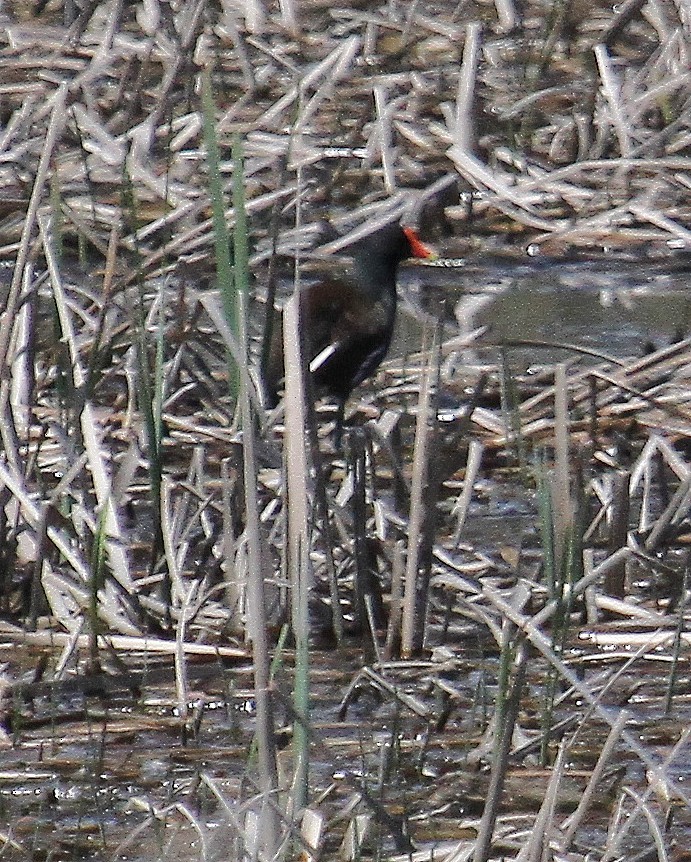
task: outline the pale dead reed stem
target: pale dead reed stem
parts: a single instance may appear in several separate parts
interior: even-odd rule
[[[600,406],[618,398],[617,389],[621,390],[635,396],[653,407],[658,408],[666,414],[691,422],[691,411],[681,407],[667,399],[663,400],[650,395],[644,391],[626,383],[623,379],[606,374],[598,369],[593,369],[591,375],[611,385],[614,390],[600,397]]]
[[[553,822],[558,800],[558,795],[560,784],[564,776],[566,761],[567,748],[562,740],[552,768],[547,788],[537,815],[532,825],[527,842],[521,849],[515,858],[515,862],[540,862],[549,859],[549,850],[550,838],[553,831]]]
[[[454,546],[458,548],[471,501],[474,484],[477,478],[480,469],[484,448],[480,442],[474,438],[470,440],[462,491],[454,506],[452,514],[456,517],[456,527],[454,532],[453,541]]]
[[[481,26],[480,22],[472,22],[466,28],[466,36],[456,98],[455,126],[452,131],[455,144],[459,149],[467,152],[471,152],[474,136],[473,111],[475,103],[475,87],[479,53]]]
[[[607,558],[599,565],[570,587],[574,599],[583,594],[587,589],[595,584],[601,579],[607,577],[609,571],[619,565],[622,561],[634,556],[631,550],[627,547],[619,550]],[[539,611],[531,619],[531,625],[538,627],[544,626],[554,615],[558,610],[558,603],[557,599],[552,599]]]
[[[234,562],[239,551],[240,542],[235,538],[234,529],[233,497],[237,489],[237,483],[231,469],[230,459],[224,458],[221,463],[221,478],[223,529],[223,556],[226,562],[223,571],[225,583],[225,603],[231,614],[229,628],[235,634],[240,635],[244,634],[244,627],[241,621],[241,616],[245,591],[245,585],[234,571]]]
[[[237,339],[230,329],[227,323],[217,295],[208,293],[199,293],[196,297],[213,322],[226,347],[232,356],[238,370],[242,385],[246,387],[254,409],[264,421],[264,414],[256,387],[248,371],[247,364]]]
[[[300,31],[294,0],[279,0],[279,6],[283,25],[288,32],[294,37],[299,36]]]
[[[495,0],[495,6],[500,27],[504,31],[510,31],[515,27],[518,17],[515,7],[512,0]]]
[[[429,460],[428,446],[430,434],[432,395],[431,381],[434,370],[431,353],[423,368],[418,402],[413,461],[407,555],[403,605],[401,644],[401,653],[404,658],[410,657],[414,649],[416,632],[420,626],[418,602],[418,577],[419,573],[422,531],[425,518],[424,504],[425,500],[425,486],[428,478]]]
[[[298,118],[295,125],[296,131],[309,131],[309,124],[318,113],[320,106],[329,99],[334,97],[334,88],[337,82],[345,78],[353,63],[360,49],[361,43],[359,37],[353,36],[341,43],[332,56],[332,64],[324,73],[324,80],[317,86],[312,96],[307,99],[307,89],[308,85],[304,80],[300,82],[299,92],[301,105]],[[300,157],[300,151],[296,157]]]
[[[487,584],[483,584],[483,592],[494,607],[505,619],[509,620],[519,627],[528,640],[558,673],[560,677],[568,682],[585,700],[596,715],[610,726],[614,724],[614,718],[609,707],[603,706],[587,684],[555,653],[551,643],[539,627],[543,623],[540,612],[532,617],[527,617],[519,612],[495,589]],[[648,767],[655,768],[658,764],[656,759],[650,751],[641,744],[634,733],[622,731],[622,739],[628,748]],[[680,788],[672,788],[670,778],[664,776],[665,785],[687,805],[691,805],[691,797]],[[656,639],[648,635],[649,642],[648,648],[653,650]],[[673,638],[674,632],[659,634],[666,638]],[[592,573],[599,573],[601,566]],[[580,586],[586,580],[581,578]],[[624,636],[629,639],[628,633]]]
[[[131,577],[128,559],[112,492],[112,480],[108,457],[104,450],[101,424],[98,420],[90,401],[86,400],[79,412],[78,419],[98,506],[105,512],[106,548],[113,575],[124,589],[129,592],[134,590],[134,584]],[[75,389],[86,396],[87,375],[82,365],[71,315],[54,255],[49,226],[46,219],[39,213],[37,222],[48,267],[53,295],[60,322],[62,336],[68,348],[71,372]]]
[[[35,557],[32,572],[30,601],[28,618],[23,622],[27,631],[36,631],[43,596],[42,575],[48,546],[47,535],[48,522],[53,510],[52,504],[44,501],[41,505],[40,522],[34,538],[35,551]]]
[[[256,733],[259,767],[259,784],[266,797],[275,794],[278,787],[278,771],[276,758],[275,735],[276,729],[271,691],[270,664],[264,583],[264,569],[262,563],[257,485],[258,468],[256,454],[255,426],[247,383],[243,380],[240,387],[239,396],[243,433],[243,464],[247,542],[248,540],[247,610],[249,633],[252,645],[255,696],[257,707],[257,728]],[[275,810],[270,806],[264,808],[262,826],[264,832],[262,839],[270,858],[280,845],[280,825]],[[244,356],[248,355],[246,292],[241,289],[238,293],[240,340]]]
[[[0,320],[0,367],[3,371],[0,383],[0,434],[4,449],[14,469],[20,472],[20,467],[16,457],[16,437],[11,413],[8,409],[10,389],[4,370],[8,365],[9,348],[14,332],[13,323],[17,314],[21,286],[25,267],[29,256],[32,236],[34,232],[36,219],[43,193],[44,187],[49,175],[50,162],[54,148],[66,121],[65,101],[67,92],[67,83],[62,83],[57,89],[52,99],[52,108],[45,139],[24,221],[12,279],[4,313]]]
[[[285,460],[287,507],[287,551],[288,573],[291,586],[291,621],[296,644],[296,665],[300,664],[300,681],[296,678],[295,707],[299,715],[307,716],[309,708],[307,701],[307,646],[309,635],[309,596],[312,586],[312,572],[309,553],[311,547],[309,502],[312,495],[308,486],[309,468],[305,435],[306,421],[304,374],[301,347],[299,297],[295,292],[283,309],[283,335],[285,378]],[[295,726],[294,810],[304,807],[308,772],[308,729],[300,722]]]
[[[610,108],[611,118],[619,145],[621,157],[626,158],[631,155],[631,130],[628,124],[621,98],[621,89],[615,73],[611,66],[610,59],[605,45],[600,44],[593,47],[603,90],[604,96]]]
[[[375,108],[377,119],[376,127],[385,187],[387,194],[390,195],[394,193],[396,186],[394,166],[394,161],[392,155],[391,128],[388,116],[386,87],[378,82],[373,89]]]
[[[688,171],[691,167],[691,157],[669,155],[658,158],[636,158],[632,156],[627,157],[623,156],[610,159],[589,159],[557,168],[547,174],[541,173],[535,177],[521,178],[520,187],[523,192],[536,191],[542,189],[546,179],[553,183],[564,180],[579,182],[582,176],[592,176],[600,171],[604,171],[608,174],[624,171],[639,173],[658,173],[662,171]]]
[[[671,765],[675,763],[688,746],[691,729],[686,728],[681,734],[678,740],[660,763],[649,769],[647,774],[648,786],[640,800],[645,804],[654,795],[662,806],[669,803],[673,799],[680,799],[679,794],[675,794],[669,778],[667,772]],[[637,815],[642,806],[638,805],[635,810],[625,817],[624,823],[615,837],[619,846],[630,831],[637,826]],[[601,862],[607,862],[619,855],[614,841],[609,842],[602,857]],[[657,857],[662,860],[666,858],[664,855]]]
[[[5,452],[9,463],[19,465],[21,458],[19,453],[20,441],[28,440],[33,414],[30,398],[35,385],[35,370],[32,360],[33,352],[31,348],[36,330],[36,303],[33,297],[28,301],[21,304],[14,325],[15,340],[12,349],[13,358],[11,366],[11,375],[9,399],[14,426],[14,445],[11,452]],[[23,288],[25,295],[29,296],[31,280],[30,267],[26,267],[23,278]]]
[[[374,816],[389,832],[395,844],[396,852],[402,854],[410,854],[412,850],[412,843],[403,827],[404,821],[402,815],[389,813],[386,806],[368,790],[366,785],[362,781],[362,773],[358,768],[351,770],[347,764],[341,764],[340,769],[344,782],[354,789],[359,801],[372,811]],[[322,758],[330,761],[333,756],[333,748],[316,734],[307,717],[296,712],[293,704],[283,698],[283,703],[295,725],[303,726],[307,736],[312,745]],[[408,704],[411,699],[403,698],[402,702]],[[370,677],[374,674],[365,672],[366,677]],[[276,694],[281,697],[280,688]]]
[[[643,221],[647,221],[681,240],[685,243],[687,247],[691,247],[691,231],[683,227],[681,224],[665,215],[657,209],[653,209],[648,206],[633,203],[628,207],[631,213]]]
[[[666,843],[663,836],[655,814],[651,808],[641,796],[628,787],[624,787],[622,792],[632,798],[636,804],[635,812],[642,811],[648,824],[649,830],[654,842],[659,862],[669,862],[669,856],[666,847]]]
[[[180,24],[181,50],[175,54],[174,62],[166,70],[165,76],[157,93],[158,97],[151,112],[141,127],[147,126],[151,133],[161,122],[168,106],[171,93],[178,83],[189,60],[200,31],[202,14],[206,6],[205,0],[197,0],[197,2],[184,4]],[[201,66],[205,61],[197,56],[197,60]]]
[[[451,158],[460,174],[475,189],[492,191],[497,196],[491,199],[491,205],[507,213],[525,225],[551,233],[559,227],[565,228],[573,222],[542,217],[536,208],[543,198],[541,192],[533,191],[526,193],[526,187],[524,183],[495,168],[491,169],[464,148],[454,145],[448,150],[447,155]],[[465,208],[462,209],[465,217]]]
[[[184,650],[184,643],[186,639],[187,623],[189,616],[189,609],[197,589],[197,584],[193,582],[190,586],[179,595],[180,605],[175,634],[175,647],[174,660],[176,693],[178,705],[179,716],[182,724],[183,736],[186,735],[189,710],[189,684],[187,676],[187,667]],[[174,555],[170,554],[167,560],[169,566]]]
[[[88,66],[71,84],[72,91],[85,90],[93,79],[103,74],[107,74],[111,67],[113,54],[113,44],[119,23],[123,5],[122,0],[116,0],[108,5],[108,14],[103,25],[99,30],[99,44],[93,52]],[[83,34],[87,22],[80,17],[71,28],[69,36],[69,42],[76,43]]]
[[[330,80],[333,85],[338,69],[338,75],[344,70],[341,61],[350,62],[360,44],[359,37],[353,37],[344,43],[340,43],[331,53],[301,78],[299,83],[292,87],[254,123],[257,128],[271,128],[282,116],[285,112],[298,98],[301,93],[305,95],[309,89],[318,86],[320,79],[326,79],[332,76]],[[299,73],[293,68],[293,72]]]
[[[671,524],[680,522],[685,515],[691,505],[691,474],[689,474],[680,484],[665,510],[658,518],[645,541],[645,550],[649,553],[654,553],[666,534]]]
[[[435,376],[430,404],[431,426],[428,435],[427,447],[431,456],[428,460],[427,473],[423,497],[424,522],[421,537],[419,567],[420,571],[419,596],[419,610],[420,618],[418,622],[419,638],[415,648],[425,647],[428,632],[427,623],[430,605],[430,588],[436,530],[438,518],[438,503],[442,480],[442,458],[438,457],[441,440],[438,409],[441,380],[441,337],[443,328],[442,315],[436,322],[432,354],[430,360],[434,365]]]
[[[64,648],[72,646],[76,649],[87,649],[89,642],[89,635],[77,635],[56,631],[27,632],[3,622],[0,627],[3,637],[16,644],[26,644],[46,648],[58,646]],[[110,634],[100,636],[114,652],[141,652],[146,654],[172,656],[177,646],[169,639],[157,638],[145,636],[114,635]],[[230,659],[247,660],[247,650],[215,644],[205,644],[194,642],[187,642],[182,646],[186,655],[202,656],[211,659],[218,656]],[[47,532],[50,533],[51,529],[50,525]]]
[[[226,9],[223,24],[219,26],[219,32],[225,30],[232,41],[243,78],[245,94],[255,94],[257,87],[255,71],[252,65],[244,36],[240,31],[236,18],[235,10],[230,9]]]
[[[576,809],[561,825],[563,836],[560,843],[564,850],[568,849],[574,836],[587,812],[615,747],[619,742],[621,734],[630,716],[626,711],[622,710],[617,717],[616,721],[611,727],[607,738]]]

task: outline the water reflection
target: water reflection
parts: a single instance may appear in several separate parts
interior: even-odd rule
[[[403,281],[402,291],[404,298],[396,348],[401,351],[419,348],[419,325],[410,324],[409,317],[425,318],[443,314],[449,324],[448,335],[483,325],[490,325],[493,340],[532,340],[566,342],[620,357],[640,356],[652,345],[661,346],[691,329],[691,298],[689,274],[682,265],[637,263],[626,261],[570,262],[494,263],[483,265],[469,261],[462,268],[419,267]],[[566,358],[562,351],[537,350],[533,348],[514,354],[518,362],[550,362]]]

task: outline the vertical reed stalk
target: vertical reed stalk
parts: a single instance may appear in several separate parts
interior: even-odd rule
[[[308,503],[311,496],[308,487],[309,472],[305,439],[306,422],[304,376],[300,346],[299,300],[295,293],[285,307],[283,316],[285,368],[285,400],[286,418],[285,448],[288,527],[287,531],[288,567],[291,586],[292,626],[295,639],[296,659],[296,672],[294,696],[295,710],[300,719],[295,725],[293,746],[294,754],[294,781],[293,810],[297,811],[304,807],[307,797],[309,754],[309,728],[302,723],[309,717],[309,670],[308,651],[309,629],[308,601],[312,583],[309,555],[310,544]]]
[[[414,653],[420,629],[419,578],[421,547],[425,517],[425,488],[428,480],[429,458],[430,417],[432,404],[431,365],[432,360],[428,359],[423,368],[418,403],[413,460],[407,554],[402,618],[401,657],[408,658]],[[423,344],[423,354],[427,346]]]
[[[236,280],[239,270],[236,262],[235,273],[231,262],[226,221],[222,178],[220,168],[220,155],[215,124],[216,111],[212,91],[210,73],[207,67],[201,73],[201,99],[208,178],[208,187],[211,203],[217,279],[222,298],[226,321],[233,336],[238,339],[239,325],[238,292],[240,288]],[[240,382],[239,368],[229,353],[227,357],[228,365],[229,389],[233,402],[237,401]],[[244,235],[246,243],[246,223],[237,235]],[[239,210],[235,210],[235,217],[237,220]],[[235,254],[239,248],[234,245]],[[244,213],[238,217],[245,219]]]
[[[360,429],[352,429],[348,435],[350,468],[353,479],[352,507],[355,572],[353,598],[353,613],[356,630],[364,634],[367,627],[367,617],[365,603],[367,588],[369,562],[366,544],[366,460],[363,434]]]
[[[517,719],[524,682],[529,651],[528,645],[519,634],[517,643],[515,637],[515,627],[505,620],[503,633],[502,654],[503,681],[500,685],[496,711],[494,749],[492,760],[491,776],[473,855],[473,862],[487,862],[490,855],[493,834],[499,811],[499,804],[504,785],[513,733]],[[511,669],[513,665],[513,680],[511,680]]]
[[[382,659],[389,662],[394,655],[396,646],[400,640],[400,634],[402,611],[403,583],[405,572],[405,550],[403,544],[399,540],[394,547],[393,554],[389,620],[387,628],[386,639]]]
[[[248,374],[240,372],[245,370],[249,357],[248,312],[248,232],[244,186],[244,168],[241,140],[236,137],[232,145],[234,226],[233,232],[234,266],[232,272],[232,284],[228,283],[228,296],[225,301],[226,312],[236,315],[229,323],[239,343],[238,361],[235,365],[235,386],[239,386],[239,403],[242,428],[246,530],[248,553],[248,624],[252,646],[255,695],[257,707],[257,726],[256,737],[260,787],[267,798],[261,809],[261,839],[263,848],[271,859],[280,846],[280,818],[277,810],[278,772],[275,744],[275,725],[271,687],[271,660],[269,647],[261,547],[260,507],[257,488],[256,423],[253,415]]]
[[[564,559],[566,542],[573,523],[573,511],[570,492],[569,426],[568,391],[566,368],[565,363],[559,363],[555,369],[555,461],[552,482],[552,493],[554,518],[555,558],[559,566]]]
[[[159,351],[160,333],[157,339],[155,361],[153,369],[149,357],[149,341],[144,288],[138,266],[136,277],[137,300],[134,304],[134,340],[138,381],[137,392],[137,406],[143,415],[148,447],[150,498],[153,517],[153,538],[151,550],[150,569],[154,570],[163,547],[161,500],[161,486],[163,473],[161,401],[156,398],[162,391],[162,380],[163,370]],[[137,222],[136,214],[137,208],[133,185],[125,162],[123,166],[122,193],[122,209],[134,226]],[[171,599],[169,578],[166,574],[162,583],[162,600],[169,605]],[[164,325],[164,300],[161,296],[159,308],[159,327]],[[171,617],[169,609],[168,620],[170,624]]]
[[[429,415],[430,426],[428,436],[428,449],[430,456],[427,466],[427,474],[423,497],[423,506],[424,518],[422,528],[419,562],[420,575],[418,589],[419,618],[417,622],[418,637],[415,646],[417,651],[425,645],[426,638],[430,588],[435,536],[438,520],[438,500],[443,479],[442,474],[443,459],[439,457],[440,440],[439,435],[438,406],[441,381],[441,349],[442,321],[441,316],[436,322],[431,360],[434,364],[435,377],[432,392]],[[431,453],[437,453],[435,458]]]
[[[100,668],[98,645],[98,637],[100,632],[99,611],[99,602],[98,593],[105,583],[106,537],[107,510],[104,505],[99,514],[98,523],[93,541],[91,557],[91,576],[89,584],[89,670],[93,673],[99,672]]]

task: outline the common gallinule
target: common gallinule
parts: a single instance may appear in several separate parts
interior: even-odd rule
[[[329,277],[307,286],[301,291],[301,324],[303,332],[303,350],[316,386],[337,401],[336,442],[340,442],[345,404],[351,391],[374,372],[388,351],[395,321],[396,309],[396,277],[399,264],[409,258],[429,258],[435,255],[424,245],[413,228],[391,223],[357,243],[351,268],[344,277]],[[284,374],[281,332],[276,326],[266,374],[268,406],[277,404],[277,389]]]

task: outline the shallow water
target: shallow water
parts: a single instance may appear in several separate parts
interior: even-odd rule
[[[410,267],[401,277],[402,297],[397,338],[392,351],[419,349],[419,325],[410,322],[411,317],[437,316],[443,303],[447,337],[459,329],[469,331],[480,325],[490,326],[489,336],[494,340],[535,340],[574,344],[621,358],[640,356],[652,345],[658,347],[687,332],[691,324],[691,266],[685,258],[673,259],[666,263],[638,261],[628,259],[563,262],[527,259],[523,262],[497,260],[486,262],[469,259],[456,268],[433,265]],[[567,358],[568,352],[540,348],[512,348],[511,355],[518,363],[549,362]]]

